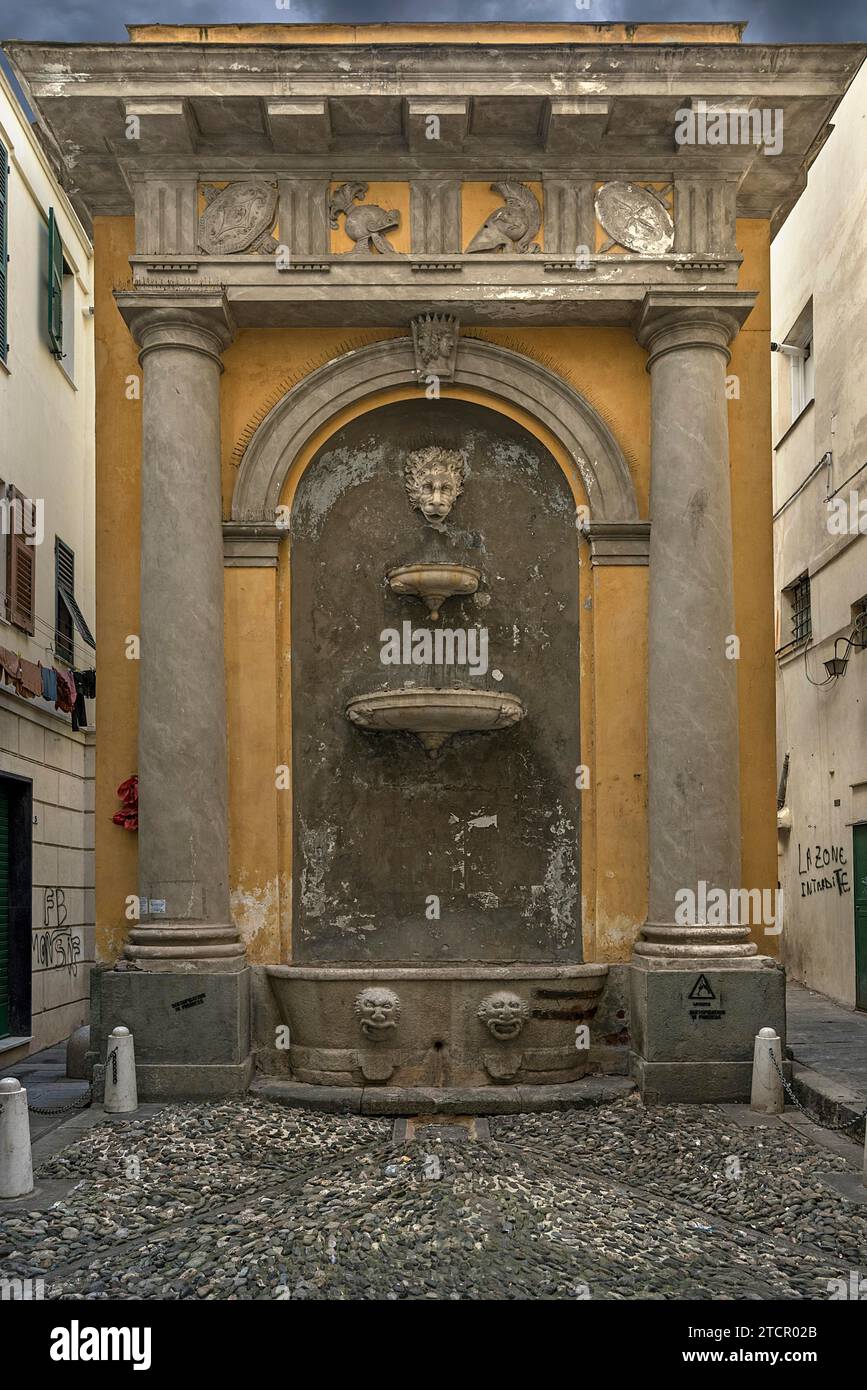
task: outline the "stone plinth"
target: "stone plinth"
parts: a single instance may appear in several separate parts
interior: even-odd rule
[[[771,1026],[785,1041],[785,974],[778,962],[768,957],[757,956],[718,964],[713,958],[675,961],[636,956],[630,974],[632,1052],[630,1056],[631,1073],[639,1083],[645,1103],[684,1102],[747,1102],[750,1096],[754,1040],[761,1027]]]

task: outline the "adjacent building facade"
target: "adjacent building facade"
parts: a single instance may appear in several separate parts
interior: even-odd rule
[[[72,672],[96,669],[91,628],[95,603],[93,247],[5,75],[0,71],[0,1051],[4,1071],[28,1053],[60,1041],[88,1018],[89,967],[94,955],[94,872],[93,821],[95,704],[85,699],[86,726],[73,728]]]
[[[780,877],[785,899],[785,963],[794,978],[842,1002],[867,1009],[867,407],[863,363],[867,340],[867,70],[862,69],[834,115],[834,132],[812,166],[806,189],[772,247],[772,336],[774,340],[774,528],[777,605],[779,809],[778,826]]]
[[[815,145],[865,53],[856,47],[749,48],[735,25],[345,26],[135,27],[130,45],[11,44],[8,49],[72,196],[92,218],[96,250],[98,601],[102,724],[97,782],[97,969],[94,973],[94,1061],[117,1022],[134,1029],[141,1096],[243,1090],[256,1068],[290,1086],[343,1087],[356,1109],[378,1089],[548,1087],[595,1069],[632,1070],[650,1098],[745,1098],[758,1027],[785,1027],[776,912],[769,243],[799,195]],[[139,776],[138,833],[113,823],[119,783]]]

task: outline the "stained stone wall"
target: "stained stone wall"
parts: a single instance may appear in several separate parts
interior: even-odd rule
[[[466,402],[418,400],[385,407],[346,424],[311,462],[299,485],[292,511],[291,573],[294,867],[293,960],[415,962],[581,960],[578,823],[578,560],[573,498],[560,468],[538,441],[509,419]],[[433,762],[412,735],[363,733],[345,721],[344,706],[350,696],[409,683],[480,687],[516,693],[525,703],[528,717],[515,728],[492,735],[458,735]],[[381,664],[381,634],[410,620],[414,629],[435,627],[420,601],[394,596],[384,579],[388,568],[421,560],[461,561],[483,572],[478,595],[444,605],[445,627],[488,630],[488,671],[472,676],[467,667],[439,670]],[[434,529],[409,505],[402,474],[407,452],[433,444],[464,450],[467,464],[464,490],[441,529]]]

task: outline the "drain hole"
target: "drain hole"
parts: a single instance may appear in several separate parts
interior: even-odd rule
[[[433,1042],[434,1049],[438,1051],[443,1049],[445,1045],[443,1040],[438,1039]]]

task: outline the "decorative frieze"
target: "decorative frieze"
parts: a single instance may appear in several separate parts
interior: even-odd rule
[[[180,258],[196,254],[197,190],[195,177],[137,179],[134,184],[136,252],[142,255],[163,255]]]
[[[735,180],[690,178],[675,180],[676,205],[675,210],[675,251],[696,254],[726,255],[736,253],[736,209],[737,187]]]
[[[414,254],[427,254],[456,253],[461,251],[461,192],[459,179],[418,179],[412,181],[410,187],[410,208],[411,246]]]
[[[328,181],[321,179],[282,179],[278,181],[278,223],[280,244],[288,248],[291,260],[297,257],[317,257],[329,253]]]
[[[515,181],[499,181],[491,184],[491,189],[503,198],[505,206],[492,212],[472,239],[466,249],[467,253],[494,252],[502,250],[512,253],[540,252],[540,246],[533,240],[542,225],[542,210],[538,200],[527,184]]]
[[[593,254],[595,239],[595,217],[593,201],[593,185],[592,180],[544,179],[544,237],[546,254],[563,254],[569,256],[573,265],[583,249]]]
[[[262,181],[246,181],[228,184],[223,190],[206,184],[202,190],[205,206],[198,223],[198,244],[206,254],[221,256],[246,252],[267,254],[276,249],[277,243],[271,235],[277,208],[277,189],[274,184]]]
[[[363,182],[348,182],[341,185],[332,196],[329,202],[329,221],[332,229],[338,229],[340,213],[344,215],[344,229],[347,236],[355,243],[348,255],[372,255],[374,247],[381,255],[396,256],[400,254],[389,242],[385,233],[400,227],[400,212],[396,209],[385,209],[375,204],[355,206],[363,200],[368,190],[368,184]]]
[[[599,251],[603,254],[617,246],[641,255],[659,256],[668,254],[674,246],[674,223],[670,212],[663,200],[667,188],[660,193],[644,185],[617,181],[603,184],[597,189],[595,200],[596,218],[608,238]]]

